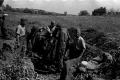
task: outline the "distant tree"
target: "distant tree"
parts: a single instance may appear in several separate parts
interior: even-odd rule
[[[24,9],[20,8],[15,8],[15,12],[20,12],[20,13],[24,12]]]
[[[92,15],[95,16],[101,16],[106,14],[107,13],[107,9],[105,7],[101,7],[97,9],[94,9],[94,11],[92,11]]]
[[[112,8],[113,9],[109,9],[107,13],[107,15],[114,15],[115,14],[115,10]]]
[[[67,11],[65,11],[64,13],[65,17],[67,15]]]
[[[112,8],[113,9],[108,10],[107,15],[111,16],[112,14],[112,16],[115,15],[113,16],[120,15],[120,11],[118,10],[116,10]]]
[[[3,3],[2,7],[4,11],[6,6],[4,4]]]
[[[26,8],[22,11],[25,13],[33,13],[34,11],[30,9]]]
[[[88,11],[86,10],[81,10],[83,11],[79,11],[81,12],[77,15],[82,16],[86,16],[90,15]]]
[[[6,4],[5,9],[6,10],[7,10],[11,11],[12,9],[12,7],[8,4]]]

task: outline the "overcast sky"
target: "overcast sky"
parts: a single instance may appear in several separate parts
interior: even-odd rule
[[[66,11],[71,14],[79,14],[77,13],[81,10],[87,10],[91,12],[92,10],[99,7],[104,6],[108,8],[113,8],[117,10],[118,9],[120,9],[120,0],[5,0],[4,4],[5,3],[6,5],[6,3],[11,5],[12,7],[27,8],[42,9],[42,10],[51,11],[62,13],[65,11]]]

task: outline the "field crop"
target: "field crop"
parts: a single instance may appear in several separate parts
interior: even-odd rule
[[[116,55],[119,55],[119,50],[116,50],[119,48],[120,40],[120,36],[119,32],[120,28],[120,18],[118,17],[99,16],[60,16],[42,15],[34,15],[30,14],[16,13],[9,13],[8,12],[9,16],[7,16],[5,21],[6,33],[7,34],[9,38],[14,37],[15,37],[15,32],[17,25],[18,25],[21,18],[25,18],[27,21],[27,25],[26,27],[29,32],[31,28],[31,27],[35,26],[39,27],[48,26],[52,20],[56,21],[56,23],[60,24],[62,27],[67,28],[74,27],[79,28],[77,27],[81,28],[82,34],[82,36],[85,40],[87,44],[87,49],[84,55],[83,60],[90,60],[92,58],[98,56],[96,55],[101,55],[102,53],[107,52],[111,54],[114,57],[115,61],[114,63],[109,66],[113,68],[108,68],[107,71],[111,70],[112,69],[114,73],[110,72],[108,73],[104,73],[104,77],[108,76],[109,77],[114,74],[114,75],[116,74],[115,78],[120,76],[119,75],[120,71],[118,69],[120,68],[114,68],[115,66],[119,67],[119,63],[116,63],[120,61],[119,56]],[[23,63],[28,61],[22,59],[22,65],[21,63],[19,64],[23,67],[25,64]],[[0,39],[0,49],[2,46],[2,44],[4,40]],[[9,70],[8,68],[7,70],[7,66],[5,66],[7,71],[8,70],[11,73],[14,73],[10,71]],[[11,64],[7,63],[9,65],[13,66],[13,65],[11,62]],[[16,67],[16,65],[14,65],[14,67]],[[33,69],[33,66],[29,66],[32,67]],[[30,62],[29,62],[29,63],[33,64]],[[72,63],[71,61],[70,65]],[[8,77],[12,78],[10,76]],[[17,60],[16,58],[15,61]],[[74,64],[74,59],[73,62]],[[112,65],[115,64],[117,65]],[[14,55],[13,53],[12,55]],[[100,74],[99,76],[101,76]],[[20,60],[21,62],[21,59]],[[18,70],[19,72],[19,69]],[[7,73],[6,74],[7,76]],[[15,76],[16,78],[16,75]]]
[[[46,26],[50,24],[50,21],[54,20],[55,21],[61,25],[63,26],[61,27],[79,27],[83,29],[85,29],[91,27],[96,29],[97,30],[106,32],[104,33],[108,32],[106,33],[111,32],[109,33],[114,32],[119,32],[120,26],[119,28],[120,24],[120,19],[119,17],[115,17],[101,16],[94,16],[96,17],[90,16],[59,16],[43,15],[36,15],[17,13],[9,13],[9,15],[10,16],[6,17],[6,25],[12,29],[14,29],[17,25],[20,19],[20,18],[24,18],[28,20],[28,24],[27,28],[28,27],[32,25],[29,25],[31,22],[35,24],[38,24],[40,27],[40,23],[41,25],[45,25]]]

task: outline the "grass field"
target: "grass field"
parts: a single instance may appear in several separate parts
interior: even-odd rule
[[[120,28],[120,17],[116,17],[98,16],[92,17],[94,16],[58,16],[42,15],[35,15],[27,14],[13,13],[9,13],[9,15],[6,19],[6,24],[9,28],[14,29],[17,25],[21,17],[22,18],[26,18],[28,21],[28,26],[26,27],[31,27],[32,25],[30,24],[35,24],[39,26],[44,25],[46,26],[49,25],[51,20],[54,20],[61,25],[63,26],[61,27],[80,27],[81,29],[85,29],[91,27],[100,31],[104,31],[105,33],[118,32],[119,32]]]
[[[97,45],[97,47],[104,50],[104,49],[109,52],[110,51],[113,49],[116,49],[116,45],[118,45],[117,47],[119,46],[118,43],[120,44],[120,26],[120,17],[116,17],[100,16],[59,16],[43,15],[35,15],[19,13],[9,13],[8,12],[9,16],[7,16],[5,22],[5,26],[7,30],[11,30],[13,31],[9,32],[11,36],[12,33],[11,32],[15,32],[15,30],[18,24],[19,24],[20,18],[24,18],[27,19],[27,25],[26,27],[29,31],[31,28],[31,27],[35,25],[36,26],[40,27],[44,26],[48,26],[52,20],[56,21],[56,23],[58,23],[63,27],[67,28],[72,27],[80,27],[83,32],[84,36],[85,39],[88,44],[90,43],[90,44],[85,53],[85,58],[90,58],[92,55],[92,57],[99,53],[101,53],[102,50],[98,50],[95,46]],[[90,28],[96,30],[96,31],[90,32],[88,31],[91,31],[86,29],[90,29]],[[118,76],[120,72],[120,71],[118,71],[116,69],[116,73],[118,72]],[[3,40],[0,40],[0,45],[1,47],[1,42],[3,42]],[[73,59],[73,63],[74,63],[78,61],[75,60],[75,62]],[[72,63],[72,61],[68,61],[68,63]],[[100,32],[104,33],[102,36]],[[23,63],[27,61],[23,60]],[[105,44],[103,46],[103,43],[107,43]],[[112,74],[110,71],[108,74],[109,75],[109,73]],[[96,80],[100,80],[102,79],[98,79]],[[106,76],[107,74],[106,72],[106,75],[103,76]],[[120,58],[119,56],[118,60]],[[92,46],[95,45],[94,47]],[[49,79],[44,79],[47,80]],[[98,30],[99,32],[97,32]],[[16,63],[18,63],[17,61]]]

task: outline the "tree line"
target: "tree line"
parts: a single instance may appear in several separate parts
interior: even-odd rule
[[[22,8],[14,8],[12,7],[8,4],[7,4],[3,6],[4,10],[4,11],[9,12],[14,12],[25,13],[34,14],[47,15],[60,15],[64,16],[67,15],[67,12],[62,13],[64,14],[60,13],[50,12],[43,10],[36,9]]]
[[[23,13],[37,14],[44,15],[53,15],[64,16],[68,15],[67,11],[66,11],[63,13],[62,13],[48,12],[48,11],[36,9],[22,8],[12,8],[10,5],[6,4],[6,5],[2,7],[4,7],[4,11],[18,12]],[[80,16],[105,16],[103,15],[113,16],[120,15],[120,11],[118,10],[111,9],[109,10],[105,8],[107,7],[99,7],[101,8],[97,8],[92,11],[92,14],[91,14],[86,10],[82,10],[77,14]]]
[[[109,16],[113,16],[120,15],[120,11],[118,10],[111,9],[109,10],[105,8],[107,7],[101,7],[93,10],[91,15],[94,16],[105,16],[103,15]],[[79,12],[78,15],[81,16],[89,16],[90,14],[87,10],[83,10]]]

